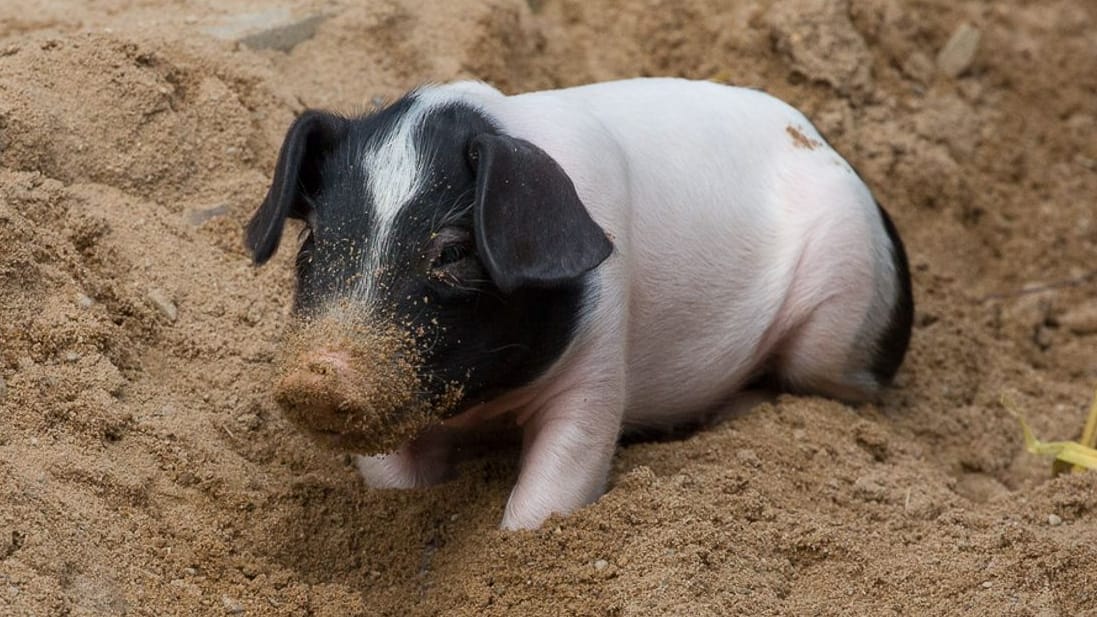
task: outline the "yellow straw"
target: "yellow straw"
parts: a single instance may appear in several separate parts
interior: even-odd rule
[[[1061,441],[1057,442],[1042,442],[1035,437],[1026,421],[1013,402],[1003,394],[1002,401],[1003,405],[1014,415],[1018,418],[1023,431],[1026,449],[1033,454],[1053,457],[1058,461],[1073,465],[1072,471],[1079,472],[1089,469],[1097,469],[1097,451],[1094,447],[1097,439],[1097,396],[1095,396],[1080,442]]]
[[[1081,445],[1090,449],[1097,447],[1097,395],[1096,393],[1091,407],[1083,432],[1080,442]],[[1073,471],[1078,472],[1084,471],[1086,467],[1075,464]]]

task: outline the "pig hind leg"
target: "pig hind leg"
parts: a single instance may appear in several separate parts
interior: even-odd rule
[[[841,304],[821,307],[812,314],[811,318],[790,335],[778,353],[775,375],[781,389],[797,393],[822,395],[849,402],[874,400],[883,383],[860,358],[868,354],[849,342],[857,337],[856,332],[851,330],[847,307]]]
[[[814,393],[852,402],[874,399],[882,387],[890,383],[903,359],[909,343],[913,314],[913,303],[907,258],[902,244],[889,217],[882,209],[878,209],[888,238],[889,266],[875,273],[873,295],[866,301],[857,301],[854,293],[834,294],[818,305],[786,339],[777,354],[777,377],[784,387],[795,392]],[[859,314],[865,315],[863,321],[851,317]]]

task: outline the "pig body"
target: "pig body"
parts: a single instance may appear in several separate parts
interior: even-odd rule
[[[394,253],[385,244],[429,245],[401,222],[412,211],[434,218],[463,199],[473,204],[458,228],[469,228],[469,256],[487,275],[482,282],[511,321],[473,309],[459,319],[495,322],[453,325],[444,334],[456,350],[492,336],[492,348],[525,347],[506,363],[516,371],[480,367],[477,360],[438,360],[460,365],[423,370],[477,375],[464,401],[441,425],[429,428],[393,453],[358,457],[358,467],[369,484],[378,487],[416,487],[445,479],[450,463],[451,430],[512,413],[525,434],[521,470],[502,519],[504,528],[535,528],[551,513],[568,513],[602,494],[621,428],[658,428],[696,422],[716,413],[744,388],[764,378],[786,390],[858,401],[874,398],[898,370],[909,340],[913,304],[906,258],[896,230],[854,170],[823,139],[805,117],[787,104],[754,90],[676,79],[638,79],[506,97],[482,83],[468,82],[422,88],[396,104],[398,114],[350,147],[355,156],[326,155],[366,169],[362,202],[374,215],[359,233],[369,237],[361,252],[355,284],[329,295],[375,305],[399,304],[392,291],[409,283],[384,283]],[[440,181],[451,187],[445,197],[421,198]],[[336,179],[322,165],[316,175],[320,188]],[[249,242],[261,262],[263,245],[249,229]]]

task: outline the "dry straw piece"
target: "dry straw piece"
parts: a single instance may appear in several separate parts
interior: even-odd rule
[[[1097,418],[1097,392],[1095,395],[1080,442],[1061,441],[1057,442],[1043,442],[1038,440],[1013,401],[1006,396],[1002,395],[1002,403],[1020,422],[1024,436],[1026,450],[1034,454],[1055,457],[1053,471],[1057,473],[1066,471],[1068,464],[1071,471],[1076,473],[1091,469],[1097,469]]]

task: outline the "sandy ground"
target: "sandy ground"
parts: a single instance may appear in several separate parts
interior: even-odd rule
[[[319,14],[314,35],[288,50],[254,49],[218,38],[264,7],[252,1],[105,0],[101,2],[8,0],[0,5],[0,615],[619,615],[842,614],[1097,615],[1097,473],[1050,477],[1048,462],[1022,452],[1019,426],[998,401],[1010,391],[1043,438],[1077,438],[1097,377],[1097,8],[1090,0],[980,2],[948,0],[650,0],[642,2],[421,0],[289,2],[292,16]],[[241,227],[263,196],[283,130],[306,105],[356,111],[423,81],[476,76],[511,92],[629,76],[672,74],[762,87],[800,106],[861,172],[894,217],[910,251],[918,307],[911,353],[884,404],[854,408],[819,399],[789,397],[687,439],[621,447],[605,498],[536,532],[502,533],[495,528],[516,472],[514,448],[495,447],[462,466],[459,480],[428,491],[386,492],[364,489],[343,456],[318,450],[288,426],[271,400],[272,359],[287,319],[291,279],[288,251],[262,270],[251,267],[240,243]],[[974,58],[938,53],[963,22],[981,35]]]

